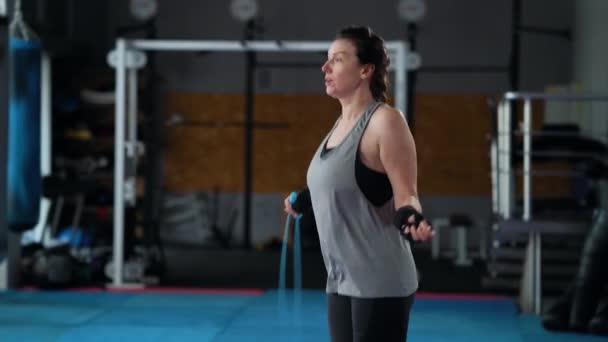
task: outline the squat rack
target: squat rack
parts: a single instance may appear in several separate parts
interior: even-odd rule
[[[498,103],[497,114],[497,141],[491,145],[492,187],[492,196],[493,212],[498,215],[498,222],[494,229],[504,235],[527,234],[527,244],[520,287],[519,301],[523,312],[532,312],[540,316],[542,309],[542,240],[543,234],[559,234],[568,235],[583,234],[588,230],[583,222],[573,222],[556,219],[538,219],[533,216],[533,176],[532,157],[534,153],[532,143],[533,134],[532,125],[533,110],[532,101],[557,102],[608,102],[608,94],[578,93],[546,93],[524,92],[505,92]],[[521,120],[522,150],[522,187],[521,191],[522,203],[521,217],[515,217],[515,206],[516,196],[515,181],[516,171],[514,167],[512,137],[514,133],[513,116],[514,109],[518,102],[523,104],[523,111]]]
[[[134,206],[136,202],[135,180],[136,162],[138,153],[137,132],[137,70],[146,64],[146,56],[144,51],[225,52],[327,52],[332,41],[265,41],[184,40],[129,39],[117,38],[114,50],[109,53],[108,62],[115,70],[115,89],[116,93],[115,110],[115,148],[113,226],[113,279],[112,286],[117,287],[129,286],[123,282],[124,246],[124,219],[125,201]],[[407,79],[409,48],[405,41],[387,41],[386,46],[392,62],[390,68],[394,75],[394,90],[395,107],[405,113],[407,106]],[[244,191],[244,232],[246,237],[250,236],[250,215],[251,191]],[[250,189],[251,175],[245,175],[245,189]],[[245,164],[251,163],[250,156],[246,156]],[[245,123],[246,130],[253,126]]]

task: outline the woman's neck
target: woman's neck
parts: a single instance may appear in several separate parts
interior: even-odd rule
[[[348,120],[357,119],[370,104],[374,100],[370,92],[365,93],[361,94],[356,93],[349,97],[340,99],[342,110],[342,118]]]

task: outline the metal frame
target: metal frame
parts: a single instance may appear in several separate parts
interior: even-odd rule
[[[116,42],[116,48],[109,56],[109,64],[114,67],[116,76],[115,81],[116,96],[115,111],[115,155],[114,178],[114,211],[113,228],[114,232],[113,249],[113,287],[129,286],[123,282],[124,244],[124,218],[125,200],[135,206],[134,178],[130,178],[125,184],[125,171],[134,171],[137,157],[136,148],[137,140],[136,123],[137,103],[136,92],[137,86],[136,69],[142,66],[137,64],[131,56],[141,51],[192,51],[245,52],[251,51],[262,52],[326,52],[331,45],[331,41],[221,41],[132,39],[118,38]],[[394,88],[395,98],[395,107],[405,113],[407,106],[407,62],[408,44],[402,41],[388,41],[386,45],[392,61],[391,69],[395,74]],[[125,165],[126,158],[129,158],[130,170],[126,170]],[[130,130],[125,135],[126,124]],[[131,90],[127,95],[127,89]]]
[[[529,235],[520,294],[520,302],[523,311],[533,312],[537,314],[541,314],[542,289],[541,282],[542,266],[541,262],[542,258],[541,244],[543,231],[542,227],[549,223],[539,225],[532,222],[532,165],[531,161],[532,151],[532,100],[557,101],[567,102],[578,101],[608,101],[608,95],[598,94],[566,94],[544,93],[506,92],[499,104],[497,113],[498,133],[496,152],[496,169],[494,173],[496,179],[496,193],[493,193],[493,200],[497,201],[493,206],[503,221],[498,224],[507,230],[513,227],[524,225]],[[524,101],[524,107],[522,127],[523,143],[523,212],[521,220],[511,219],[514,200],[514,177],[511,164],[512,108],[512,103],[518,101]],[[556,227],[562,229],[568,225],[557,223]]]
[[[41,157],[41,177],[48,176],[51,172],[52,128],[51,130],[52,112],[52,59],[46,51],[42,51],[40,70],[41,75],[40,84],[40,106],[41,124],[40,137],[41,145],[40,149]],[[22,234],[17,234],[7,230],[6,234],[8,235],[7,256],[6,260],[0,260],[0,289],[10,288],[19,285],[18,265],[20,261],[21,255]],[[34,240],[45,243],[43,233],[47,224],[47,220],[51,205],[50,200],[46,198],[42,197],[39,204],[39,213],[36,226],[29,232]]]

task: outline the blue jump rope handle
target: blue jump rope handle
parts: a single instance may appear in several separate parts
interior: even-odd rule
[[[294,238],[294,286],[297,290],[301,290],[301,254],[300,231],[300,220],[302,215],[300,214],[295,217]],[[288,214],[287,217],[284,232],[280,265],[280,270],[279,289],[285,289],[286,285],[286,272],[287,252],[287,248],[289,236],[289,229],[291,221],[291,215]],[[295,203],[297,197],[297,193],[291,192],[289,200],[291,204]]]

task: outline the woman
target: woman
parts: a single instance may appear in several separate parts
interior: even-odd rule
[[[389,60],[383,40],[366,27],[348,27],[338,33],[328,52],[328,59],[321,69],[325,76],[326,93],[341,103],[341,114],[330,132],[314,155],[307,173],[308,192],[303,198],[309,197],[315,217],[324,261],[328,274],[327,281],[329,330],[332,342],[353,341],[406,341],[409,314],[418,285],[416,270],[409,242],[429,240],[433,235],[430,223],[423,218],[417,192],[417,169],[415,145],[403,114],[385,103]],[[303,210],[301,203],[292,207],[287,197],[284,210],[292,216]]]

